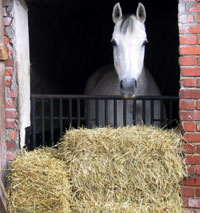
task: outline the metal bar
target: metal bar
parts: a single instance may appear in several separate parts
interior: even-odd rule
[[[117,127],[117,100],[113,100],[114,102],[114,127]]]
[[[80,111],[80,99],[77,99],[77,126],[80,127],[80,116],[81,118]]]
[[[72,99],[69,99],[69,125],[72,126]]]
[[[169,103],[169,118],[170,122],[172,119],[172,108],[173,110],[172,100],[170,100]],[[172,122],[171,122],[170,123],[170,128],[172,128]]]
[[[62,98],[59,98],[59,122],[60,132],[59,130],[60,134],[60,137],[62,137],[63,131],[63,102]]]
[[[90,99],[87,99],[86,104],[87,104],[86,111],[86,115],[87,113],[86,118],[86,122],[87,128],[90,128]]]
[[[33,97],[31,97],[31,132],[32,140],[30,145],[30,149],[32,150],[35,149],[36,145],[36,122],[35,118],[36,120],[35,109],[35,98]]]
[[[108,124],[108,101],[106,98],[104,101],[105,106],[104,104],[105,108],[105,126],[109,125]]]
[[[136,105],[137,107],[136,102],[138,100],[134,99],[133,100],[133,124],[136,125],[136,115],[137,111],[136,113],[137,110]]]
[[[53,116],[55,115],[53,115],[54,109],[54,105],[53,98],[51,98],[50,101],[50,139],[51,145],[53,145],[54,137],[54,120]]]
[[[126,127],[127,123],[127,102],[124,98],[123,103],[123,125],[125,125]]]
[[[96,126],[99,126],[99,100],[95,100],[95,120]]]
[[[164,106],[163,105],[163,100],[160,100],[160,125],[162,125],[164,120],[163,111]]]
[[[150,104],[151,102],[151,125],[155,124],[154,123],[154,100],[151,100]]]
[[[142,116],[143,124],[146,124],[146,109],[145,111],[146,107],[146,103],[145,100],[142,100]]]
[[[44,98],[42,98],[41,101],[41,115],[42,129],[42,146],[45,146],[45,109]]]

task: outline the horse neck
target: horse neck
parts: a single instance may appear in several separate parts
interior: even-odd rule
[[[145,70],[147,69],[143,66],[142,72],[141,73],[138,79],[137,86],[138,84],[138,87],[136,95],[146,95],[148,92],[148,83],[147,74],[148,70]]]

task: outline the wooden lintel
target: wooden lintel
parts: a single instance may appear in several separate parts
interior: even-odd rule
[[[6,46],[0,46],[0,61],[3,61],[8,59],[8,50]]]

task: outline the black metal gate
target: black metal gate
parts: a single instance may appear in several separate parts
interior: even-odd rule
[[[177,125],[178,115],[178,97],[172,96],[150,96],[152,97],[141,96],[131,99],[124,99],[119,96],[97,96],[75,95],[31,95],[31,127],[27,129],[26,145],[29,150],[33,150],[35,147],[42,146],[51,146],[55,144],[67,129],[72,127],[77,128],[83,126],[89,128],[93,126],[105,126],[110,125],[110,114],[112,114],[112,126],[118,126],[119,113],[122,118],[121,124],[125,126],[130,124],[127,118],[127,106],[132,107],[131,124],[136,124],[137,108],[138,103],[140,104],[141,112],[140,112],[143,123],[146,124],[147,106],[150,119],[150,124],[154,125],[158,123],[162,126],[165,126],[170,128]],[[160,114],[159,119],[155,117],[155,103],[159,103],[159,112]],[[121,104],[121,113],[119,110],[119,104]],[[112,112],[107,109],[112,108]]]

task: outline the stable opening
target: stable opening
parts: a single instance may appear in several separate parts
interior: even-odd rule
[[[92,1],[88,0],[82,1],[59,0],[45,1],[32,0],[28,1],[29,15],[30,56],[31,66],[31,90],[32,94],[83,94],[86,83],[89,77],[98,69],[106,65],[113,64],[113,53],[111,39],[114,25],[112,21],[112,10],[117,0],[108,1],[104,0],[100,1]],[[168,96],[169,100],[171,96],[178,96],[180,74],[178,60],[178,50],[179,42],[177,13],[178,15],[178,3],[172,0],[165,2],[165,7],[158,9],[159,1],[150,2],[147,0],[142,1],[146,9],[147,18],[145,23],[148,41],[146,48],[144,64],[153,76],[160,89],[163,96]],[[67,102],[66,108],[49,99],[44,99],[35,105],[35,114],[33,117],[33,106],[32,109],[32,121],[34,116],[38,119],[38,123],[37,128],[42,127],[35,133],[44,141],[45,134],[52,138],[60,137],[63,131],[73,125],[73,119],[74,113],[70,118],[70,104]],[[124,14],[128,14],[135,13],[139,1],[134,2],[127,0],[120,3]],[[172,105],[168,104],[166,108],[167,117],[171,119],[178,120],[178,102]],[[63,120],[61,125],[59,114],[61,106],[66,112],[69,112],[68,119]],[[58,132],[57,136],[49,130],[53,128],[57,128]],[[85,115],[85,104],[82,104],[80,111]],[[87,118],[85,116],[82,124],[84,125]],[[71,110],[75,112],[77,107]],[[60,123],[62,128],[58,130]],[[52,119],[53,124],[49,123]]]

